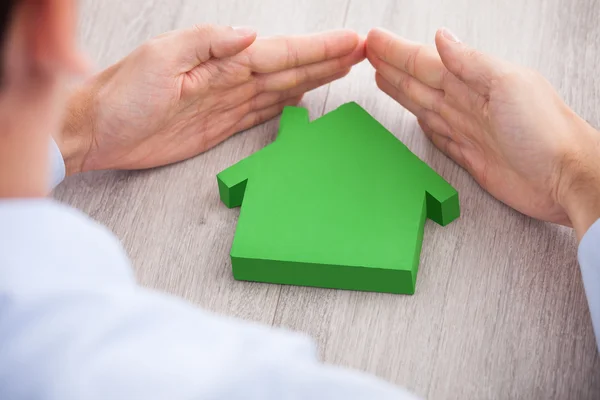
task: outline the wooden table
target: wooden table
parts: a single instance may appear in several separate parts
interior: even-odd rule
[[[211,311],[305,332],[317,340],[322,358],[328,362],[368,371],[431,399],[455,398],[600,399],[600,365],[577,261],[577,244],[571,230],[532,220],[509,209],[484,192],[466,173],[435,149],[423,136],[412,116],[376,89],[371,66],[363,62],[345,79],[306,95],[304,102],[314,119],[348,101],[357,101],[460,191],[463,217],[446,228],[427,222],[416,295],[407,296],[283,286],[233,281],[228,253],[239,213],[220,204],[215,178],[216,173],[274,140],[278,124],[277,119],[235,136],[218,147],[191,160],[160,169],[137,172],[103,172],[86,174],[68,179],[55,192],[56,198],[83,210],[115,232],[129,253],[141,284],[175,294]],[[100,68],[124,56],[148,38],[168,30],[205,22],[258,27],[260,35],[304,33],[347,26],[365,35],[372,26],[383,26],[414,40],[432,42],[436,28],[444,25],[453,29],[464,41],[501,57],[541,70],[578,114],[600,127],[600,3],[595,0],[526,0],[509,2],[500,0],[380,0],[260,0],[87,0],[82,3],[82,44]]]

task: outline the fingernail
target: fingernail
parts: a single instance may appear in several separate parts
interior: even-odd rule
[[[444,27],[444,28],[441,29],[441,33],[443,37],[453,42],[457,43],[461,42],[460,41],[456,35],[448,29]]]
[[[256,30],[252,28],[248,27],[233,27],[234,31],[240,36],[245,37],[253,36],[256,35]]]

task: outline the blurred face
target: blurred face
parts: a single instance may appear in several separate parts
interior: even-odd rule
[[[10,96],[28,95],[55,96],[54,89],[58,89],[69,75],[81,73],[84,69],[84,63],[76,48],[76,0],[3,0],[0,6],[0,37],[2,44],[2,85],[0,89],[3,106],[7,106]]]
[[[21,174],[29,179],[41,181],[31,183],[31,187],[43,187],[41,180],[48,176],[42,173],[48,169],[48,148],[50,136],[59,134],[66,95],[65,87],[69,77],[84,72],[85,64],[76,47],[76,0],[0,0],[0,37],[2,45],[0,97],[0,182],[0,189],[4,189],[10,179],[17,180],[16,174]],[[35,191],[22,190],[23,195],[36,195]],[[42,171],[38,174],[27,174],[28,171]],[[20,181],[26,180],[19,176]]]

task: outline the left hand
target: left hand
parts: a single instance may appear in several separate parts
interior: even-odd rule
[[[144,169],[180,161],[204,152],[234,134],[261,123],[278,115],[286,105],[297,104],[304,93],[346,75],[352,66],[364,59],[364,43],[356,33],[344,30],[305,36],[258,38],[251,30],[206,25],[164,34],[148,42],[121,61],[94,77],[72,97],[62,138],[57,140],[65,158],[68,174],[89,170],[110,169]]]
[[[600,201],[597,188],[600,181],[600,137],[598,132],[565,104],[550,84],[539,73],[477,51],[461,42],[445,28],[437,32],[435,47],[412,42],[380,29],[374,29],[369,33],[366,46],[367,57],[376,70],[376,80],[379,87],[417,117],[424,132],[434,145],[471,174],[478,183],[494,197],[520,212],[537,219],[574,226],[580,238],[599,215]]]

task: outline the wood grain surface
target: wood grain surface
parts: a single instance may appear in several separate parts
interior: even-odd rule
[[[373,69],[365,62],[344,79],[308,94],[303,101],[314,119],[348,101],[357,101],[459,190],[463,216],[445,229],[427,222],[416,295],[402,296],[240,282],[233,281],[228,253],[239,213],[220,204],[215,177],[216,173],[274,140],[278,124],[277,119],[238,135],[201,156],[165,168],[134,172],[96,172],[70,178],[57,188],[54,197],[84,211],[113,230],[123,242],[142,285],[173,293],[209,310],[311,334],[318,343],[323,360],[373,373],[430,399],[600,399],[600,365],[577,261],[577,242],[569,229],[538,222],[512,211],[485,193],[466,173],[441,154],[424,138],[413,117],[375,88]],[[100,68],[110,65],[147,39],[163,32],[204,22],[256,27],[261,35],[306,33],[347,26],[365,35],[372,26],[383,26],[413,40],[431,42],[436,28],[448,25],[461,39],[485,51],[540,70],[554,84],[569,105],[595,126],[600,126],[600,2],[593,0],[520,0],[452,0],[303,0],[86,0],[81,5],[81,44]]]

